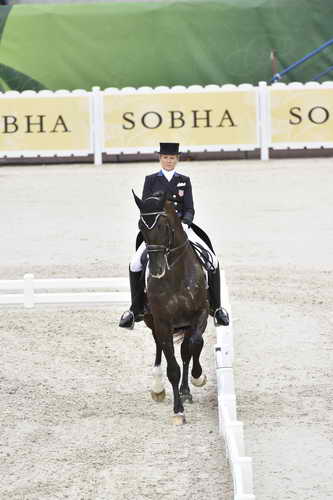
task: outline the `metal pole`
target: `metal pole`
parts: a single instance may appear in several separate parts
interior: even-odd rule
[[[333,39],[330,40],[326,42],[318,48],[314,50],[302,58],[292,64],[282,71],[278,73],[276,73],[270,81],[270,84],[281,79],[284,75],[293,69],[297,67],[307,60],[309,59],[323,50],[327,47],[333,44]]]

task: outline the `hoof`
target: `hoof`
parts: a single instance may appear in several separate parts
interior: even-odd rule
[[[185,414],[181,413],[180,413],[173,415],[172,420],[174,425],[184,425],[186,423]]]
[[[205,385],[207,381],[207,376],[204,374],[203,374],[198,378],[194,378],[192,375],[191,380],[191,382],[194,386],[199,387],[201,387]]]
[[[164,389],[162,392],[158,393],[151,391],[151,396],[154,401],[159,402],[163,401],[165,399],[166,395],[166,393]]]

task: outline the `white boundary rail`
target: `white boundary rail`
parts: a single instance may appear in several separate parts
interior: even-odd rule
[[[216,327],[216,337],[217,341],[215,346],[219,417],[219,431],[223,434],[234,483],[234,500],[254,500],[253,487],[252,459],[245,456],[243,429],[243,423],[236,420],[236,399],[234,386],[233,363],[234,355],[232,317],[228,291],[224,271],[221,270],[221,284],[222,302],[230,314],[230,325],[226,327]],[[66,303],[130,303],[129,283],[127,278],[52,279],[35,279],[33,274],[28,273],[20,280],[0,280],[0,298],[0,305],[21,304],[26,308],[32,308],[37,304]]]
[[[219,428],[225,440],[227,455],[230,465],[234,483],[234,500],[256,500],[253,491],[253,479],[252,458],[245,456],[245,452],[243,426],[242,422],[237,420],[236,407],[236,398],[234,385],[233,362],[234,356],[233,335],[232,316],[228,290],[225,277],[225,273],[221,269],[221,287],[222,303],[226,308],[230,315],[230,323],[228,327],[216,327],[216,332],[217,342],[215,346],[216,366],[218,397],[219,421]]]
[[[0,305],[21,304],[26,308],[32,308],[36,304],[67,303],[126,303],[130,302],[130,295],[128,291],[129,286],[126,278],[61,279],[35,279],[33,274],[25,274],[23,280],[0,280],[0,291],[13,292],[19,293],[0,293]],[[111,291],[86,291],[89,290],[113,290]],[[39,292],[38,290],[52,290],[50,291]],[[87,290],[82,292],[77,290]]]

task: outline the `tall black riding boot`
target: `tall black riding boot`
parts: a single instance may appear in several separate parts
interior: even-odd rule
[[[219,325],[228,326],[229,324],[229,317],[228,313],[225,309],[221,307],[220,277],[220,271],[219,267],[213,272],[208,272],[209,297],[210,309],[210,313],[214,318],[214,322],[216,326],[221,326]]]
[[[125,328],[130,329],[134,329],[134,323],[138,322],[143,320],[144,306],[144,284],[145,286],[144,277],[142,271],[137,272],[133,272],[129,269],[129,276],[131,296],[132,303],[129,310],[123,313],[120,319],[119,326]]]

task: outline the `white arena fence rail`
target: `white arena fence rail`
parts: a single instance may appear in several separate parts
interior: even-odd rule
[[[245,455],[243,424],[237,420],[236,399],[234,384],[233,363],[234,356],[232,315],[227,284],[224,271],[221,269],[221,288],[222,302],[230,313],[230,325],[226,327],[216,327],[216,342],[215,349],[219,420],[219,430],[224,438],[227,457],[230,464],[234,485],[234,500],[256,500],[253,491],[253,482],[252,459]],[[46,279],[36,279],[32,273],[26,273],[23,279],[13,280],[0,280],[0,305],[22,305],[26,308],[33,308],[36,304],[75,303],[130,303],[129,283],[128,278],[118,277],[110,278]]]
[[[259,150],[261,159],[268,160],[270,150],[333,148],[331,129],[331,104],[333,93],[333,82],[278,83],[268,86],[266,82],[260,82],[257,86],[245,83],[238,85],[177,86],[171,87],[109,88],[102,90],[98,87],[93,87],[91,92],[78,89],[73,91],[61,90],[53,92],[48,90],[19,92],[15,91],[0,92],[1,113],[0,118],[0,158],[48,158],[58,157],[93,156],[94,165],[103,165],[103,154],[126,154],[137,155],[156,152],[158,140],[163,137],[167,140],[180,142],[182,153]]]
[[[219,429],[223,436],[234,482],[234,500],[255,500],[253,488],[253,475],[252,458],[245,455],[245,449],[243,423],[237,420],[236,399],[233,368],[234,353],[233,336],[233,321],[228,289],[225,276],[225,272],[221,269],[221,291],[222,303],[226,308],[230,315],[230,323],[228,327],[215,327],[217,341],[215,347],[216,370],[217,380],[218,400],[219,422]]]
[[[67,303],[130,303],[129,283],[127,278],[89,278],[67,279],[35,279],[33,274],[24,274],[23,280],[0,280],[0,291],[9,293],[0,293],[0,305],[21,304],[26,308],[31,308],[38,304]],[[65,293],[61,290],[67,290]]]

